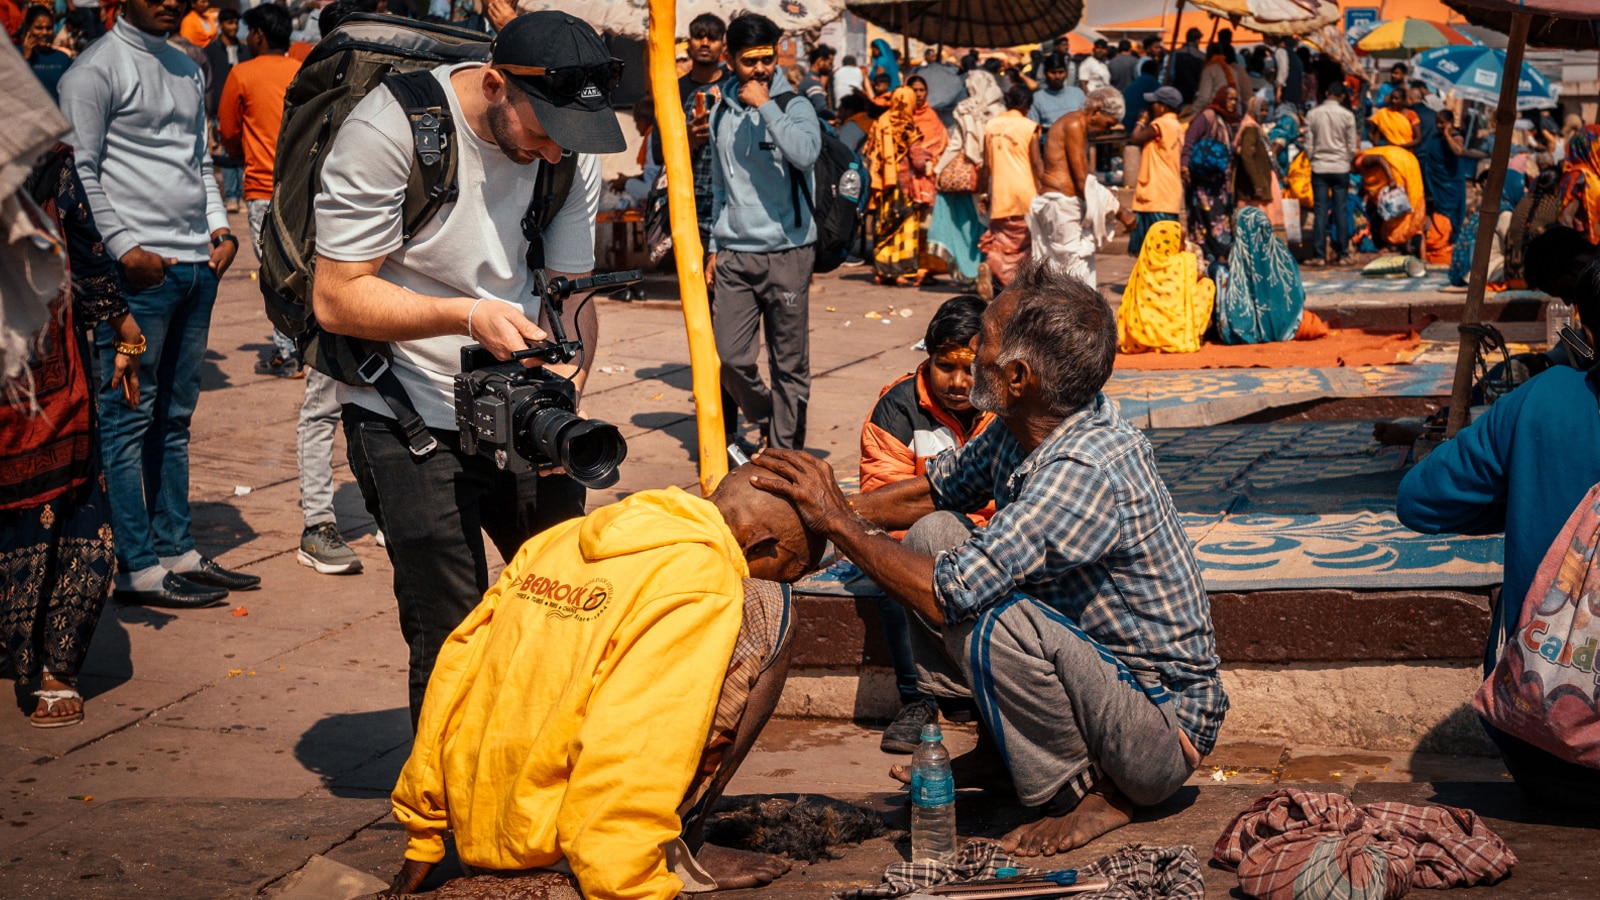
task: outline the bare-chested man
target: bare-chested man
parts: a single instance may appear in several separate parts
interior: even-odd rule
[[[1088,148],[1091,136],[1111,129],[1121,123],[1125,110],[1123,96],[1114,88],[1102,88],[1093,92],[1082,107],[1057,119],[1048,131],[1043,151],[1042,191],[1031,203],[1028,218],[1033,258],[1051,260],[1068,274],[1095,287],[1094,253],[1097,247],[1092,227],[1091,204],[1088,199],[1088,184],[1091,174]]]

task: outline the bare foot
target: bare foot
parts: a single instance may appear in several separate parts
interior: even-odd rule
[[[977,788],[996,793],[1006,793],[1014,790],[1012,779],[1003,759],[987,737],[980,735],[980,739],[974,750],[951,759],[952,775],[956,788]],[[889,776],[903,784],[910,784],[912,766],[898,764],[891,767]]]
[[[792,865],[789,861],[777,856],[705,843],[695,855],[696,861],[716,880],[719,890],[739,889],[765,886],[786,873]]]
[[[1001,846],[1007,852],[1022,857],[1049,856],[1083,846],[1098,837],[1131,822],[1133,808],[1131,803],[1112,787],[1090,792],[1071,813],[1057,817],[1045,817],[1015,829],[1002,839]]]

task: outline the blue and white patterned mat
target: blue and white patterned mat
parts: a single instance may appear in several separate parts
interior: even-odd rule
[[[1395,494],[1404,472],[1404,449],[1386,447],[1373,440],[1369,422],[1313,422],[1169,429],[1148,432],[1157,460],[1195,551],[1207,589],[1213,592],[1329,588],[1368,590],[1407,588],[1477,588],[1501,583],[1504,539],[1500,536],[1424,536],[1401,526],[1394,513]],[[881,592],[847,561],[797,584],[797,592],[841,596],[874,596]],[[856,478],[841,479],[845,491],[856,490]]]

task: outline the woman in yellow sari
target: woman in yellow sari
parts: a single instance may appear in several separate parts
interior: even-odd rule
[[[1181,353],[1198,351],[1211,320],[1216,290],[1213,280],[1201,276],[1196,254],[1185,250],[1182,227],[1174,220],[1151,225],[1126,287],[1117,315],[1119,349],[1125,353],[1158,352]]]
[[[1413,140],[1413,126],[1405,116],[1386,107],[1374,113],[1371,123],[1375,136],[1387,144],[1360,153],[1356,158],[1356,167],[1361,176],[1370,221],[1376,223],[1373,238],[1382,245],[1420,256],[1420,244],[1416,249],[1410,246],[1422,235],[1426,220],[1424,183],[1420,166],[1414,154],[1404,146]]]
[[[879,284],[912,284],[917,278],[920,224],[916,200],[919,180],[926,180],[931,160],[925,149],[915,119],[916,93],[910,86],[903,86],[892,91],[888,109],[875,122],[866,144],[864,155],[871,177],[875,198],[876,225],[874,249],[874,267]]]

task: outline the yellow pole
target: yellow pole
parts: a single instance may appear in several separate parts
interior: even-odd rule
[[[709,495],[728,470],[721,409],[720,362],[716,352],[703,266],[704,250],[699,236],[685,114],[678,99],[675,47],[676,0],[650,0],[648,60],[652,95],[656,98],[656,119],[667,175],[671,229],[690,354],[699,446],[700,480],[703,495]]]

